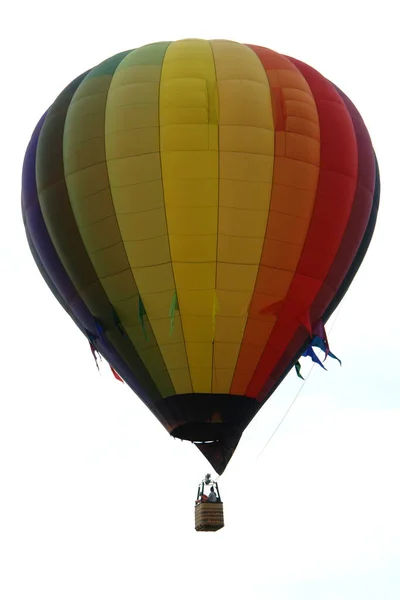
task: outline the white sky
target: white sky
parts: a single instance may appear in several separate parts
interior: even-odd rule
[[[399,296],[398,111],[398,33],[394,2],[300,1],[280,3],[220,1],[143,3],[74,1],[62,4],[27,0],[2,7],[2,71],[0,164],[2,184],[2,209],[0,223],[0,297],[2,322],[0,407],[0,599],[4,600],[104,600],[213,598],[295,600],[400,599],[400,493],[398,461],[400,454]],[[115,381],[104,362],[99,376],[86,341],[54,299],[37,270],[26,243],[20,211],[20,184],[23,155],[33,128],[45,109],[75,76],[115,53],[151,42],[189,37],[224,38],[266,46],[309,63],[338,85],[354,101],[369,128],[381,168],[382,185],[381,208],[372,247],[341,309],[330,336],[332,350],[343,360],[343,367],[330,360],[327,373],[316,367],[282,425],[261,456],[257,458],[302,383],[292,372],[247,430],[220,483],[227,527],[214,535],[194,532],[193,505],[198,482],[210,468],[200,452],[188,443],[173,440],[128,387]]]

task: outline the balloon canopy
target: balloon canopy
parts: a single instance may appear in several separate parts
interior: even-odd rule
[[[22,212],[29,244],[36,263],[52,292],[90,342],[93,351],[99,352],[156,416],[172,436],[195,442],[219,474],[223,472],[246,426],[296,362],[343,297],[366,252],[374,227],[379,199],[379,175],[373,148],[361,116],[345,94],[310,66],[269,49],[222,40],[187,40],[156,43],[115,55],[72,81],[39,120],[28,147],[23,168]]]

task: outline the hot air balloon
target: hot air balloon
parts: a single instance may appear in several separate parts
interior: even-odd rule
[[[218,474],[224,471],[246,427],[314,339],[326,342],[323,326],[345,294],[366,253],[374,228],[379,202],[379,175],[375,154],[366,128],[354,105],[341,90],[308,65],[265,48],[228,41],[192,39],[151,44],[113,56],[78,77],[64,89],[37,124],[27,149],[23,168],[22,211],[29,246],[40,271],[58,301],[89,340],[92,350],[106,358],[116,375],[126,382],[172,436],[196,443]]]

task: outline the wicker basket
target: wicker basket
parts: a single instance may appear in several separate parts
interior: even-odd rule
[[[216,531],[224,527],[223,502],[217,502],[213,503],[203,502],[205,503],[200,503],[195,506],[195,527],[196,531]]]

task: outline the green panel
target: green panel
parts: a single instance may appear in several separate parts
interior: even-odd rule
[[[150,323],[145,323],[145,336],[139,318],[139,292],[127,256],[126,248],[121,232],[122,223],[117,220],[109,179],[106,156],[105,122],[115,79],[119,83],[136,62],[134,56],[143,53],[141,49],[120,56],[120,60],[97,67],[93,70],[90,77],[84,79],[72,99],[67,112],[63,139],[65,177],[71,205],[83,244],[109,302],[113,305],[127,334],[140,356],[146,368],[163,396],[175,394],[173,386]],[[152,68],[155,63],[160,71],[165,48],[157,46],[151,53],[146,47],[144,52]],[[126,101],[136,102],[135,87],[122,83]],[[119,134],[124,144],[125,130]],[[115,72],[110,74],[110,66],[114,66]],[[139,56],[139,65],[144,63]]]
[[[140,386],[155,400],[160,399],[160,393],[152,379],[143,367],[143,364],[128,338],[122,335],[115,323],[113,310],[89,258],[78,229],[71,206],[65,181],[63,155],[63,139],[66,116],[70,102],[85,77],[84,73],[65,89],[50,108],[40,135],[37,152],[36,174],[40,206],[50,236],[61,261],[76,289],[90,311],[103,325],[107,337],[121,357],[135,374]]]

